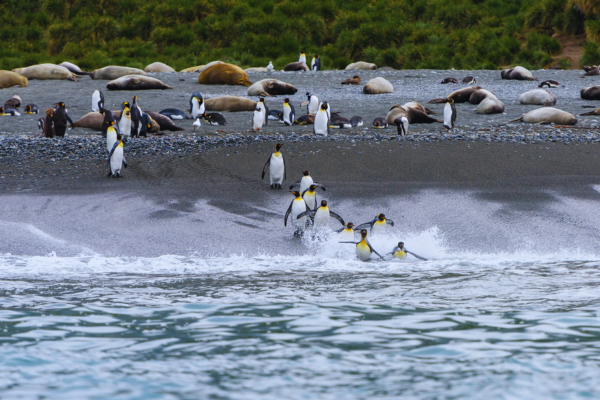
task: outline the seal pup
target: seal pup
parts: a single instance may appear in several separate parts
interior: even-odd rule
[[[508,80],[529,80],[531,81],[536,80],[532,75],[530,71],[525,68],[520,66],[516,66],[516,67],[508,69],[501,71],[501,78]]]
[[[264,79],[253,84],[248,88],[247,95],[250,96],[262,96],[293,95],[299,90],[294,86],[285,82],[275,79]]]
[[[125,76],[138,75],[143,76],[147,76],[146,72],[136,68],[116,66],[111,65],[103,68],[97,69],[93,71],[89,74],[92,79],[99,80],[115,80]]]
[[[562,125],[575,125],[577,122],[577,118],[573,115],[567,112],[551,107],[543,107],[529,112],[521,117],[511,121],[512,122],[521,122],[543,124],[548,124],[550,123]]]
[[[24,76],[10,71],[0,70],[0,89],[10,88],[15,86],[20,87],[28,87],[28,79]]]
[[[534,89],[527,92],[523,93],[519,96],[519,100],[520,104],[531,105],[555,106],[557,100],[556,96],[552,93],[547,90],[543,89]]]
[[[345,80],[346,81],[341,82],[342,85],[360,85],[361,81],[360,77],[357,75],[353,77]]]
[[[363,88],[363,94],[376,94],[393,93],[394,87],[389,81],[384,78],[380,77],[376,77],[368,81],[366,85]]]

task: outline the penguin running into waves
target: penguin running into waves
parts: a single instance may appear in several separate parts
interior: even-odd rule
[[[117,139],[112,148],[109,155],[108,160],[110,168],[108,175],[108,177],[119,178],[121,177],[121,170],[123,166],[127,169],[127,163],[124,156],[123,143],[122,138],[122,134],[116,130],[114,125],[112,125],[108,128],[108,132],[115,131],[116,137]]]
[[[329,222],[331,218],[337,219],[343,226],[345,223],[341,216],[330,210],[325,199],[321,201],[321,206],[314,210],[306,211],[302,213],[297,217],[298,219],[307,216],[313,218],[314,224],[315,229],[325,229],[329,227]]]
[[[387,225],[394,226],[394,222],[390,219],[386,219],[385,214],[381,213],[375,217],[375,219],[369,222],[361,224],[356,228],[357,230],[369,227],[372,234],[384,233]]]
[[[311,63],[311,71],[320,71],[321,69],[321,61],[318,55],[315,55],[312,60]]]
[[[326,102],[322,102],[320,107],[315,117],[313,128],[313,132],[317,135],[328,136],[329,132],[329,123],[330,117],[328,105]]]
[[[377,254],[383,261],[383,257],[380,254],[376,252],[370,244],[367,239],[367,230],[362,228],[361,232],[361,239],[359,242],[349,241],[342,241],[338,243],[351,243],[356,245],[355,253],[357,258],[363,261],[368,261],[371,257],[373,253]]]
[[[405,258],[407,254],[409,254],[420,260],[425,261],[427,261],[427,259],[409,251],[405,248],[404,247],[404,242],[399,242],[397,246],[395,247],[394,248],[390,254],[395,258],[403,259]]]
[[[286,179],[286,172],[285,161],[283,156],[280,151],[283,144],[278,143],[276,146],[276,151],[270,157],[266,163],[263,168],[262,175],[261,179],[264,179],[266,171],[267,166],[269,166],[270,180],[270,185],[271,189],[282,189],[282,184],[284,179]]]
[[[307,206],[305,202],[302,198],[299,191],[290,191],[295,197],[290,204],[285,214],[284,219],[284,226],[287,226],[287,221],[289,216],[291,215],[291,221],[294,228],[294,237],[302,236],[305,230],[308,223],[307,218],[298,218],[299,215],[307,211]]]
[[[454,128],[456,119],[456,107],[453,98],[448,98],[446,104],[444,108],[444,119],[443,126],[449,130]]]
[[[316,210],[317,201],[315,189],[320,186],[323,191],[327,190],[325,188],[325,187],[319,184],[311,184],[308,189],[302,192],[302,197],[304,200],[309,210]]]
[[[287,99],[284,99],[283,108],[283,121],[287,126],[291,126],[295,124],[295,111],[294,107],[291,103],[289,98],[285,98]]]
[[[354,224],[351,222],[347,222],[345,226],[345,227],[338,229],[340,230],[335,231],[340,234],[341,238],[348,241],[353,241],[355,232],[354,228]]]

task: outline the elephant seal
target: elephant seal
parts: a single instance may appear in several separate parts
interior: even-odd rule
[[[147,73],[139,69],[135,68],[124,67],[118,66],[108,66],[103,68],[95,70],[90,74],[91,79],[106,80],[114,80],[124,76],[133,75],[138,75],[147,76]]]
[[[585,71],[585,74],[580,77],[591,76],[596,76],[600,75],[600,70],[598,66],[583,66],[583,70]]]
[[[580,93],[581,98],[585,100],[600,100],[600,86],[594,86],[590,87],[587,87],[582,89]]]
[[[309,69],[306,63],[304,62],[296,62],[288,64],[284,67],[283,71],[309,71]]]
[[[24,76],[14,72],[4,70],[0,70],[0,89],[10,88],[15,86],[26,87],[28,86],[28,79]]]
[[[216,85],[222,84],[227,85],[234,85],[251,86],[252,84],[249,80],[246,72],[236,65],[225,63],[217,63],[203,70],[198,77],[199,84]]]
[[[104,119],[104,115],[99,112],[89,112],[82,117],[74,123],[75,128],[80,128],[96,130],[101,132]],[[152,119],[151,121],[152,127],[148,132],[154,133],[160,131],[160,125],[156,121]],[[121,111],[113,111],[115,118],[119,118]]]
[[[268,71],[266,67],[251,67],[253,68],[248,68],[244,70],[247,73],[259,73],[268,72]]]
[[[77,81],[76,75],[64,67],[53,64],[41,64],[23,68],[17,68],[12,71],[24,76],[29,79],[48,80],[66,80]]]
[[[163,63],[159,62],[154,62],[145,67],[144,71],[146,72],[161,73],[175,73],[176,71],[171,67]]]
[[[180,71],[180,73],[185,73],[198,72],[206,65],[201,65],[197,66],[186,68]]]
[[[482,100],[478,105],[475,111],[479,114],[494,114],[503,113],[505,109],[503,102],[496,98],[496,95],[491,97],[487,97]]]
[[[443,123],[443,121],[433,118],[421,111],[408,107],[397,105],[393,105],[390,109],[386,117],[386,122],[390,125],[397,125],[396,121],[403,117],[403,116],[407,118],[410,124],[419,123],[435,123],[433,122]]]
[[[253,111],[256,109],[256,102],[252,100],[243,97],[237,96],[222,96],[213,98],[205,99],[205,103],[206,111],[232,112]]]
[[[255,83],[249,87],[247,92],[248,96],[261,96],[284,95],[294,95],[298,90],[295,86],[275,79],[264,79]]]
[[[541,123],[550,123],[564,125],[573,125],[577,123],[577,118],[573,115],[567,112],[551,107],[543,107],[529,112],[521,117],[511,121],[512,122]]]
[[[344,70],[374,70],[378,67],[374,64],[361,61],[353,63],[352,63],[346,66]]]
[[[394,88],[392,84],[384,78],[380,77],[376,77],[368,81],[366,85],[363,88],[363,94],[374,94],[393,93]]]
[[[445,98],[434,99],[429,101],[428,104],[445,104],[449,98],[453,99],[455,103],[463,103],[468,102],[472,94],[482,88],[478,86],[473,86],[461,89],[460,89],[453,92]]]
[[[428,115],[433,115],[437,114],[433,111],[415,101],[411,101],[411,102],[406,103],[402,106],[405,107],[409,107],[416,110],[420,111]]]
[[[600,115],[600,108],[596,108],[595,110],[585,113],[579,114],[581,116],[587,116],[596,115]]]
[[[529,80],[531,81],[536,80],[532,75],[530,71],[523,67],[517,65],[517,67],[506,69],[501,72],[501,78],[508,80]]]
[[[343,85],[359,85],[361,81],[359,76],[357,75],[342,82],[340,83]]]
[[[145,111],[151,118],[153,120],[157,122],[160,127],[160,131],[181,131],[185,130],[185,129],[174,124],[172,120],[168,117],[159,113],[155,112]]]
[[[75,74],[79,76],[85,75],[89,75],[90,73],[86,71],[82,71],[78,66],[72,63],[68,62],[64,62],[59,65],[66,68],[70,71]]]
[[[556,96],[552,93],[547,90],[541,89],[534,89],[519,95],[519,100],[520,104],[533,105],[554,106],[556,104],[557,100]]]
[[[146,76],[134,75],[127,75],[114,80],[108,82],[106,86],[108,90],[134,90],[171,89],[171,87],[165,84],[159,80],[151,77]]]

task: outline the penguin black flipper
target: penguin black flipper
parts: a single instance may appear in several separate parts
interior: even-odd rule
[[[457,114],[455,105],[454,101],[451,101],[451,106],[452,114],[451,119],[452,127],[456,126],[455,125],[456,118]]]
[[[295,125],[295,110],[294,106],[290,103],[289,104],[291,109],[290,116],[291,126]]]
[[[287,226],[287,220],[291,212],[293,203],[295,200],[294,198],[290,204],[290,205],[285,214],[284,219],[284,226]]]
[[[285,159],[282,153],[282,157],[284,169],[284,179],[287,179],[287,170],[285,162]]]
[[[294,182],[289,188],[290,190],[295,187],[298,186],[300,186],[301,182],[302,181],[296,181],[298,182]]]
[[[386,224],[388,224],[392,226],[393,228],[394,224],[393,220],[387,219],[386,220]]]
[[[419,259],[423,261],[427,261],[427,259],[416,254],[405,249],[403,250],[408,254],[410,254]]]
[[[110,152],[108,158],[108,162],[110,166],[110,161],[115,150],[120,142],[117,140],[114,144]]]
[[[384,259],[380,254],[375,251],[368,241],[368,240],[365,239],[365,241],[369,247],[369,249],[370,249],[372,253],[374,253],[378,256],[383,260],[384,260]]]
[[[358,245],[357,244],[361,242],[342,241],[337,243],[345,243]]]
[[[369,222],[358,225],[360,226],[355,227],[355,230],[359,230],[367,228],[372,228],[373,224],[377,221],[375,220]]]
[[[70,124],[71,125],[71,129],[74,129],[75,128],[74,123],[68,114],[68,111],[67,113],[65,109],[65,114],[66,118]]]
[[[309,210],[301,213],[297,216],[297,220],[298,219],[308,216],[312,218],[315,215],[316,211]]]
[[[269,158],[264,167],[263,168],[262,175],[261,179],[264,179],[266,171],[267,166],[271,165],[270,164],[271,156],[269,156]]]
[[[345,223],[342,217],[335,213],[330,210],[330,216],[338,220],[344,227],[345,225]]]

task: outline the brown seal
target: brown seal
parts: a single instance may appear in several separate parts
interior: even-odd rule
[[[254,111],[256,108],[256,102],[250,99],[238,96],[223,96],[219,97],[205,99],[205,103],[206,111],[233,112]]]
[[[376,94],[393,93],[394,87],[389,81],[384,78],[380,77],[376,77],[368,81],[366,85],[363,88],[363,94]]]
[[[171,87],[165,84],[159,80],[151,77],[138,75],[127,75],[114,80],[108,82],[106,86],[108,90],[134,90],[171,89]]]
[[[215,85],[223,84],[224,85],[232,85],[251,86],[252,84],[249,80],[245,71],[236,65],[225,63],[217,63],[203,70],[198,77],[198,81],[200,84]]]
[[[298,90],[295,86],[276,79],[264,79],[255,83],[249,87],[247,92],[248,96],[261,96],[284,95],[294,95]]]
[[[28,79],[20,74],[13,72],[4,70],[0,70],[0,89],[10,88],[14,86],[27,87],[28,85]]]
[[[359,76],[355,76],[346,80],[341,83],[343,85],[360,85],[361,81]]]
[[[590,87],[587,87],[582,89],[580,93],[581,98],[585,100],[600,100],[600,86],[594,86]]]
[[[53,122],[55,110],[56,109],[52,108],[50,109],[46,109],[45,113],[46,115],[45,120],[44,118],[43,133],[44,137],[51,138],[55,137],[55,130],[54,132]]]
[[[309,69],[305,62],[295,62],[289,64],[285,66],[283,70],[288,72],[293,71],[309,71]]]
[[[406,107],[398,105],[393,105],[390,109],[386,117],[386,122],[390,125],[396,125],[396,120],[404,116],[407,118],[410,124],[419,123],[443,123],[443,121],[433,118],[421,111],[414,109],[410,107]]]
[[[427,104],[442,104],[446,103],[449,98],[453,99],[455,103],[463,103],[468,102],[472,94],[478,90],[483,89],[478,86],[472,86],[466,88],[460,89],[453,92],[445,98],[441,98],[430,100]]]
[[[501,72],[501,78],[508,80],[529,80],[531,81],[536,80],[532,75],[530,71],[523,67],[517,65],[517,67],[506,69]]]
[[[174,124],[172,120],[168,117],[162,114],[155,112],[145,111],[151,118],[153,120],[157,122],[160,127],[160,131],[181,131],[185,130],[185,129]]]
[[[14,69],[13,72],[17,73],[24,76],[28,79],[49,80],[69,80],[77,82],[77,76],[66,68],[58,65],[46,63],[27,67]]]

